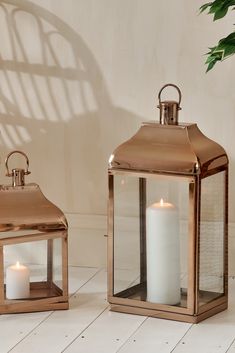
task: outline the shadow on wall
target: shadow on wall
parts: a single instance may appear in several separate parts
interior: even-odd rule
[[[0,27],[2,38],[0,61],[0,130],[1,156],[14,148],[22,149],[28,153],[33,165],[33,179],[40,183],[49,197],[66,211],[71,212],[101,214],[106,212],[106,170],[108,157],[115,146],[125,139],[128,129],[134,131],[138,127],[140,118],[128,112],[113,105],[100,70],[93,55],[79,35],[58,17],[41,7],[25,0],[2,0],[0,4]],[[58,196],[58,186],[62,190]],[[40,169],[46,169],[46,173]]]

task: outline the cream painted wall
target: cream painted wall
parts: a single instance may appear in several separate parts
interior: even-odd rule
[[[198,16],[198,8],[203,1],[183,0],[174,1],[144,0],[36,0],[32,1],[18,0],[0,0],[0,31],[1,35],[0,64],[0,101],[1,159],[13,148],[23,149],[29,156],[32,173],[28,180],[39,182],[45,194],[68,214],[106,215],[107,181],[106,171],[108,157],[116,146],[133,134],[143,120],[157,119],[156,100],[158,91],[165,82],[173,82],[179,85],[183,93],[181,121],[197,122],[203,133],[225,146],[230,158],[230,222],[235,222],[235,141],[234,137],[235,125],[235,57],[217,65],[210,74],[205,74],[204,57],[207,48],[232,30],[233,15],[213,24],[210,17],[204,15]],[[6,181],[2,164],[1,173],[1,183]]]

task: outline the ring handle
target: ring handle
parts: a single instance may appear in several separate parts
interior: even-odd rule
[[[165,88],[170,86],[175,88],[178,92],[179,96],[179,101],[178,103],[180,106],[181,100],[182,95],[180,90],[179,87],[174,84],[168,83],[170,84],[165,84],[161,89],[159,92],[158,96],[159,102],[160,104],[161,102],[161,96],[162,92]]]
[[[26,161],[27,167],[26,171],[24,171],[24,175],[27,175],[31,173],[29,170],[29,160],[26,154],[23,152],[19,150],[15,150],[11,152],[7,155],[7,156],[5,160],[5,164],[6,168],[7,171],[6,176],[13,176],[13,173],[10,173],[9,170],[8,163],[9,159],[12,155],[17,153],[23,155],[25,157]]]

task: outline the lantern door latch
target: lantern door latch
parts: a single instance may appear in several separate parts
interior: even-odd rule
[[[25,184],[25,175],[29,175],[31,173],[29,170],[29,160],[27,156],[24,152],[18,150],[14,150],[8,154],[5,161],[6,171],[6,176],[11,177],[12,177],[12,185],[13,187],[18,186],[24,186]],[[27,167],[26,169],[18,168],[14,168],[10,173],[9,171],[9,167],[8,165],[9,159],[13,154],[17,154],[17,153],[22,155],[24,156],[26,160]]]

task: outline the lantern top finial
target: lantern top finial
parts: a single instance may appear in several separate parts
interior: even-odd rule
[[[29,160],[27,156],[24,152],[18,150],[14,150],[7,155],[5,162],[6,169],[7,171],[6,176],[11,177],[12,177],[12,186],[24,186],[25,184],[25,175],[29,175],[31,173],[29,170]],[[12,169],[12,171],[10,174],[9,169],[8,162],[10,157],[14,154],[16,154],[16,153],[20,154],[24,156],[26,160],[27,166],[26,170],[21,168],[16,168]]]
[[[175,85],[170,83],[171,84],[165,84],[161,89],[159,92],[158,96],[159,102],[158,108],[160,109],[160,124],[165,125],[177,125],[178,123],[178,111],[181,110],[180,104],[181,102],[181,96],[182,98],[181,92],[178,86]],[[170,86],[173,87],[178,91],[179,96],[179,100],[178,102],[170,100],[165,101],[161,101],[161,96],[162,92],[165,88]]]

